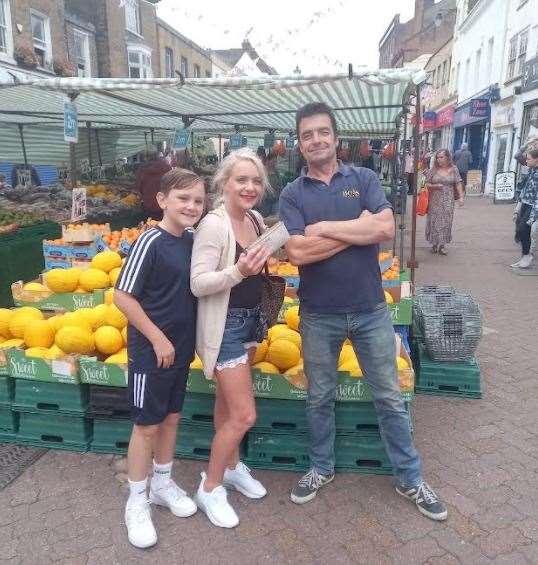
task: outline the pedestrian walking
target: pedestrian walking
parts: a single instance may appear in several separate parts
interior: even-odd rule
[[[526,164],[529,169],[529,173],[519,195],[517,204],[514,213],[514,220],[516,224],[516,240],[521,244],[522,252],[522,257],[510,266],[526,269],[530,267],[534,258],[531,252],[531,235],[534,223],[538,221],[538,146],[527,151],[526,156]]]
[[[203,472],[195,500],[213,524],[220,527],[231,528],[239,525],[239,518],[228,501],[225,487],[237,490],[249,498],[256,499],[264,497],[267,489],[251,475],[250,469],[239,459],[239,446],[246,432],[254,425],[256,418],[250,363],[258,345],[266,336],[267,326],[261,311],[261,303],[263,279],[260,273],[270,254],[261,246],[251,247],[265,227],[261,215],[251,210],[261,200],[268,185],[266,171],[260,159],[250,149],[241,149],[230,153],[221,163],[212,181],[212,190],[219,198],[217,207],[206,215],[196,230],[192,259],[191,286],[193,292],[198,298],[198,310],[196,348],[201,359],[206,377],[215,380],[216,394],[214,413],[215,432],[207,472]]]
[[[393,240],[395,230],[393,213],[375,172],[365,168],[346,166],[336,160],[336,149],[338,145],[336,120],[333,111],[324,103],[310,103],[297,110],[296,127],[299,146],[307,164],[299,178],[286,186],[280,198],[280,215],[291,236],[286,249],[291,262],[300,268],[300,321],[305,373],[308,377],[307,416],[310,435],[310,456],[311,468],[291,490],[291,500],[299,505],[314,499],[320,489],[335,479],[335,400],[338,377],[337,360],[345,339],[349,338],[360,361],[365,380],[370,388],[378,417],[382,437],[396,477],[396,492],[416,504],[420,512],[435,520],[446,520],[447,510],[434,491],[423,479],[420,459],[411,436],[409,416],[399,390],[396,366],[394,329],[384,297],[378,261],[379,242]]]
[[[205,205],[205,192],[203,182],[196,174],[180,169],[174,169],[163,176],[156,199],[163,212],[163,219],[154,227],[143,233],[133,245],[117,281],[114,297],[115,304],[128,317],[128,391],[133,427],[128,450],[128,476],[130,493],[125,510],[125,522],[130,543],[139,548],[147,548],[157,543],[157,534],[151,518],[150,503],[166,507],[177,517],[189,517],[197,511],[196,503],[170,478],[176,442],[176,433],[184,400],[189,367],[194,357],[196,302],[190,290],[190,266],[193,238],[191,228],[199,221]],[[153,456],[153,474],[147,495],[148,471]]]
[[[426,240],[432,244],[432,252],[444,255],[449,254],[446,247],[452,240],[452,229],[455,201],[462,207],[464,203],[464,193],[461,178],[457,168],[453,163],[448,149],[440,149],[434,155],[433,167],[425,172],[425,187],[429,192],[428,209],[426,229]]]
[[[465,194],[467,182],[467,177],[468,171],[472,163],[473,159],[472,153],[469,151],[467,143],[462,143],[460,149],[455,152],[454,157],[454,162],[460,174],[463,186],[463,190]]]
[[[408,149],[405,154],[405,159],[404,163],[408,189],[407,194],[412,195],[415,189],[415,179],[414,156],[414,150]]]

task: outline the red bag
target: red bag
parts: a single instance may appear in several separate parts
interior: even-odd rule
[[[426,215],[428,211],[429,195],[428,190],[424,190],[419,193],[417,201],[416,211],[417,215],[422,216]]]

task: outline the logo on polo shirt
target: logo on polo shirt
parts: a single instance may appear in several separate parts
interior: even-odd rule
[[[356,189],[348,189],[342,191],[342,194],[344,198],[359,198],[360,196],[360,191]]]

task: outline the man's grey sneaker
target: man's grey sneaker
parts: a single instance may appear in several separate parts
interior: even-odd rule
[[[316,495],[319,488],[333,481],[335,474],[323,475],[312,469],[301,478],[291,492],[291,501],[297,504],[303,504],[313,499]]]
[[[446,507],[433,490],[426,482],[422,482],[418,487],[410,487],[396,486],[396,491],[401,495],[410,500],[414,501],[419,511],[426,516],[434,520],[441,521],[446,520],[447,516],[447,511]]]

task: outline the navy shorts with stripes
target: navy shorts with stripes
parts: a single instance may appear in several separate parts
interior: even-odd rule
[[[137,369],[129,364],[128,386],[129,390],[129,398],[132,421],[138,425],[153,425],[161,423],[170,413],[180,413],[184,402],[187,380],[189,372],[189,366],[180,367],[144,369]]]

